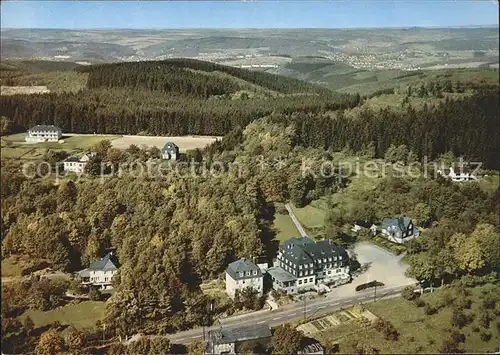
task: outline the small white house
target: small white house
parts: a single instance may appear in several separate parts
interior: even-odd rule
[[[469,181],[476,180],[477,180],[477,176],[467,168],[465,167],[460,167],[456,172],[451,166],[449,169],[437,170],[437,173],[446,178],[448,178],[455,182]]]
[[[258,292],[259,296],[263,296],[263,274],[260,268],[251,261],[245,258],[243,258],[228,265],[226,272],[226,291],[230,298],[234,299],[236,291],[237,290],[241,291],[249,287],[252,288]]]
[[[118,270],[118,265],[117,261],[112,252],[111,252],[102,258],[90,264],[88,268],[80,271],[76,274],[81,278],[84,285],[91,285],[97,287],[101,289],[112,289],[112,280]]]
[[[351,231],[357,233],[362,230],[369,230],[373,236],[377,234],[377,227],[375,224],[371,223],[371,224],[364,221],[356,221],[351,229]]]
[[[37,125],[28,130],[28,134],[25,138],[25,142],[37,142],[54,141],[58,141],[62,136],[62,132],[60,128],[56,126],[52,125]]]
[[[85,167],[91,158],[95,157],[96,153],[88,153],[80,157],[76,156],[73,156],[68,158],[63,162],[64,164],[64,170],[66,171],[78,173],[83,173],[85,169]]]

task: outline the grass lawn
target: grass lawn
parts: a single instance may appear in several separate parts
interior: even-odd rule
[[[323,227],[325,218],[326,210],[326,200],[321,199],[319,200],[313,201],[308,205],[302,208],[298,208],[292,205],[293,210],[298,219],[306,230],[310,231],[321,228]]]
[[[32,144],[23,144],[26,133],[23,133],[2,137],[1,158],[8,158],[38,159],[42,157],[46,150],[64,150],[71,154],[83,152],[103,140],[113,140],[118,138],[121,136],[96,136],[92,135],[76,136],[70,136],[64,137],[58,142],[47,142]]]
[[[28,310],[18,318],[22,321],[27,316],[31,317],[36,327],[39,327],[51,324],[57,321],[64,325],[71,325],[78,329],[92,328],[97,321],[103,319],[105,310],[105,302],[97,301],[84,301],[77,304],[69,304],[63,307],[45,312],[36,310]]]
[[[299,237],[300,235],[299,231],[296,229],[295,225],[292,220],[288,214],[275,214],[274,225],[273,223],[273,228],[277,233],[275,237],[280,243],[284,241],[293,237]]]
[[[338,327],[333,327],[313,335],[326,346],[332,346],[337,342],[340,346],[340,351],[346,353],[354,351],[353,344],[359,342],[373,346],[381,353],[437,353],[446,337],[450,335],[452,310],[449,306],[439,310],[438,314],[430,315],[425,315],[423,307],[418,308],[413,303],[397,296],[397,298],[379,301],[365,305],[367,309],[377,316],[391,322],[400,334],[398,341],[387,340],[377,331],[371,327],[363,327],[352,323]],[[484,341],[480,338],[480,334],[472,329],[479,327],[477,316],[481,303],[479,298],[481,291],[487,287],[496,288],[492,293],[498,290],[498,286],[488,285],[471,289],[473,295],[469,296],[472,302],[471,309],[463,311],[467,314],[471,313],[475,315],[473,321],[458,331],[464,334],[466,339],[462,347],[467,352],[474,352],[479,353],[496,351],[498,349],[499,331],[494,318],[489,327],[492,336],[489,341]],[[434,306],[442,296],[443,290],[437,290],[433,293],[420,296],[424,301]],[[488,311],[493,315],[493,311]]]

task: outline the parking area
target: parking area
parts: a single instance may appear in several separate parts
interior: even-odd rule
[[[353,286],[376,280],[384,283],[387,287],[400,286],[415,283],[416,281],[405,276],[407,265],[400,262],[400,257],[397,256],[385,250],[378,246],[368,242],[359,242],[353,249],[356,254],[362,270],[358,275],[354,276],[352,283]]]

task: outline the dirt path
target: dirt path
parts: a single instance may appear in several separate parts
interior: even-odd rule
[[[305,230],[298,219],[297,218],[293,211],[292,207],[291,207],[290,203],[286,203],[288,204],[285,204],[285,208],[286,208],[291,218],[302,237],[308,237],[306,232]]]

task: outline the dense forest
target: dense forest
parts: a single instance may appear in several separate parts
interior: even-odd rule
[[[470,94],[454,100],[448,98],[435,105],[415,108],[408,102],[401,108],[374,109],[365,107],[347,118],[343,111],[361,104],[360,95],[341,95],[323,89],[316,92],[313,86],[288,79],[270,78],[266,73],[258,73],[196,61],[169,61],[158,62],[106,64],[94,67],[74,69],[89,71],[88,89],[78,93],[2,96],[0,114],[11,119],[15,130],[22,131],[36,124],[57,124],[64,132],[169,135],[199,134],[204,135],[224,135],[237,127],[243,127],[259,117],[271,116],[275,122],[294,123],[301,143],[306,146],[337,150],[347,147],[357,151],[373,145],[377,157],[382,157],[390,144],[405,144],[420,158],[427,156],[429,160],[447,151],[471,160],[483,162],[488,168],[498,168],[500,160],[499,125],[498,86],[474,86]],[[211,75],[213,70],[221,70],[254,83],[275,89],[287,93],[305,90],[302,94],[257,96],[250,99],[226,97],[231,92],[238,89],[238,82],[223,76]],[[454,90],[452,86],[435,84],[418,89],[419,95],[441,95]],[[461,83],[456,92],[465,90]]]
[[[172,60],[121,63],[113,64],[106,64],[94,66],[77,68],[76,70],[89,73],[88,88],[107,87],[143,87],[150,90],[154,90],[206,97],[231,93],[239,89],[235,83],[234,78],[242,79],[246,82],[274,91],[290,94],[295,93],[319,93],[333,95],[331,91],[302,81],[272,74],[247,70],[203,61],[186,59],[170,59]],[[226,77],[222,75],[210,75],[216,72],[227,74],[231,77]]]

